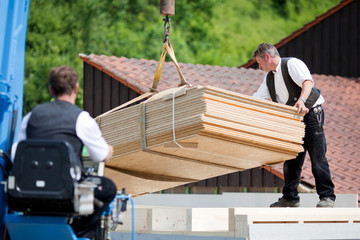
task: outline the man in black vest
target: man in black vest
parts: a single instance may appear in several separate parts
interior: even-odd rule
[[[297,189],[300,182],[300,178],[306,152],[309,152],[312,166],[312,172],[314,176],[316,185],[316,189],[320,199],[316,207],[333,207],[335,202],[334,185],[332,181],[328,163],[326,156],[326,141],[323,128],[324,120],[324,111],[321,105],[324,101],[319,90],[314,87],[314,82],[309,70],[303,61],[296,58],[280,58],[280,54],[274,46],[266,43],[258,44],[257,49],[253,52],[253,57],[257,62],[260,68],[267,72],[264,80],[254,96],[264,99],[270,99],[275,102],[297,107],[299,113],[304,113],[305,132],[304,143],[304,152],[299,153],[296,159],[285,161],[283,168],[285,185],[283,189],[283,196],[276,202],[270,205],[270,207],[298,207],[300,200]]]
[[[26,139],[50,139],[67,141],[73,148],[80,161],[83,145],[85,145],[90,155],[91,160],[97,162],[106,162],[110,160],[113,154],[113,147],[106,143],[96,122],[88,113],[82,110],[75,105],[76,98],[79,88],[77,73],[72,68],[65,66],[62,66],[51,69],[49,76],[49,90],[55,100],[51,102],[41,104],[37,106],[23,118],[20,133],[19,131],[18,141]],[[76,234],[79,238],[91,238],[95,235],[97,226],[102,215],[115,196],[117,190],[115,185],[110,179],[103,177],[95,177],[100,179],[101,183],[94,191],[95,198],[102,202],[103,206],[95,206],[95,212],[91,215],[75,219],[71,226]]]

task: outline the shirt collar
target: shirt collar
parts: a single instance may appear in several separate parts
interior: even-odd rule
[[[277,66],[276,65],[276,70],[271,72],[275,73],[278,72],[279,72],[281,65],[281,57],[280,59]]]

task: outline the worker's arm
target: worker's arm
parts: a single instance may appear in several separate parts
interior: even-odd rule
[[[107,162],[108,161],[112,158],[114,150],[113,151],[113,146],[109,145],[108,146],[108,154],[104,160],[103,161],[103,162]]]
[[[309,109],[305,106],[305,102],[306,100],[309,96],[314,85],[312,80],[305,80],[302,85],[302,88],[301,93],[299,98],[295,104],[295,108],[296,106],[298,110],[298,113],[303,113],[305,114],[309,112]]]
[[[18,136],[17,141],[13,143],[11,151],[11,155],[12,159],[14,159],[18,143],[21,141],[26,139],[27,137],[26,131],[28,122],[30,118],[31,114],[31,112],[26,115],[25,116],[22,121],[19,132]]]
[[[84,111],[79,115],[76,125],[76,133],[86,147],[90,155],[90,159],[95,162],[105,162],[110,160],[113,154],[113,147],[107,143],[103,137],[99,127],[95,120],[90,116],[88,112]]]

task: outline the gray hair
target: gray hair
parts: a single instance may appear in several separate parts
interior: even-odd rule
[[[263,58],[266,53],[273,57],[280,57],[280,55],[277,49],[272,45],[268,43],[263,43],[259,44],[255,51],[254,51],[252,56],[255,60],[256,57],[260,57]]]

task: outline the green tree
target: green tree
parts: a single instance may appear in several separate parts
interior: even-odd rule
[[[47,79],[50,68],[59,65],[67,65],[74,68],[79,74],[81,84],[82,78],[83,64],[78,55],[79,53],[112,55],[120,57],[152,59],[159,60],[164,37],[163,18],[159,13],[159,0],[30,0],[30,6],[26,44],[24,95],[24,113],[28,112],[37,104],[51,99],[47,89]],[[316,0],[312,1],[302,0],[177,0],[176,4],[175,15],[171,17],[170,40],[179,62],[185,63],[219,65],[232,67],[241,65],[249,59],[258,42],[265,42],[276,43],[293,32],[340,2],[340,0]],[[81,88],[77,101],[78,106],[82,106],[82,92]]]

